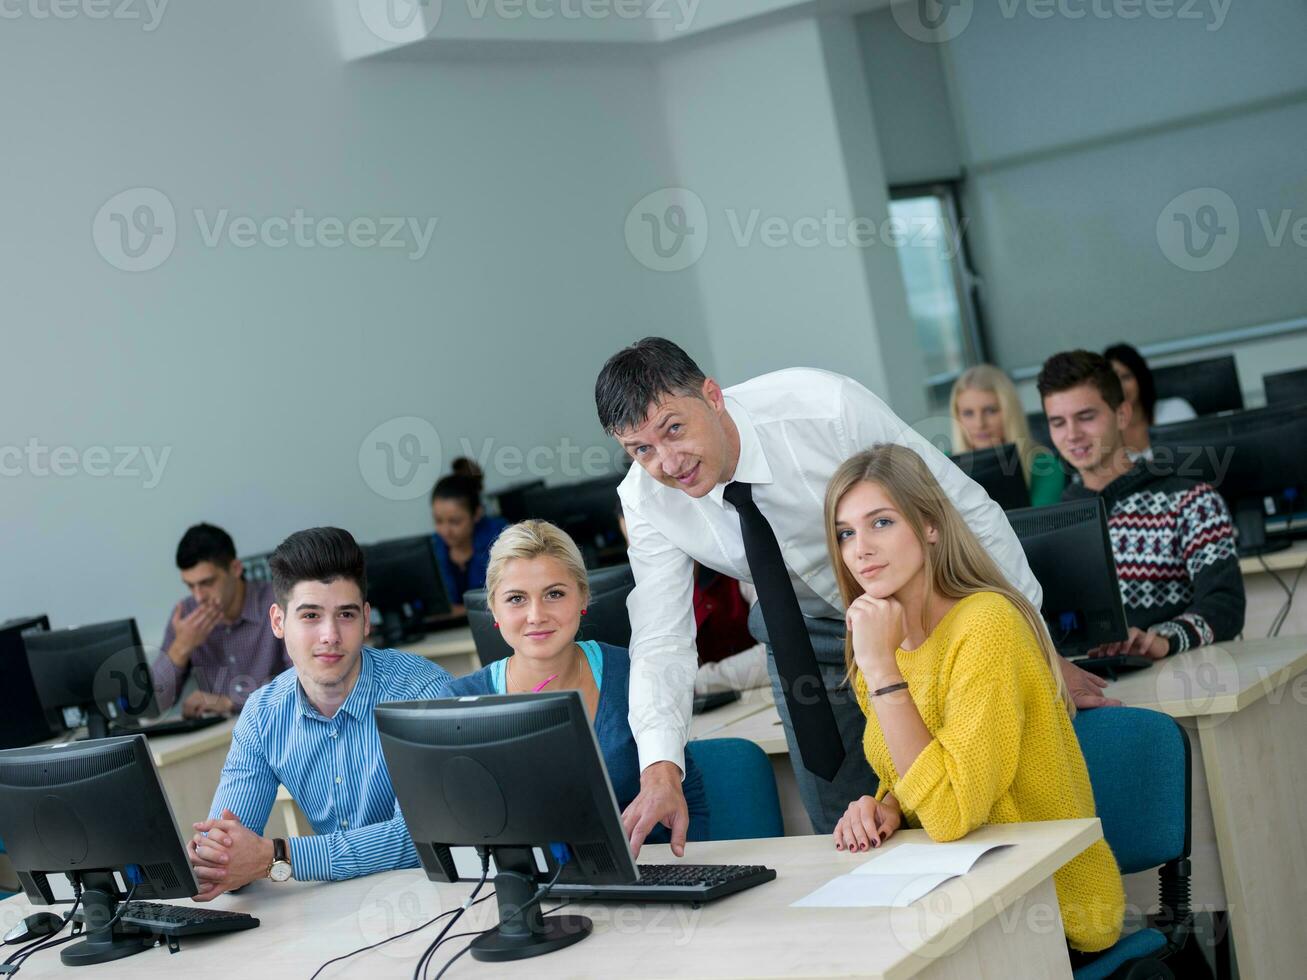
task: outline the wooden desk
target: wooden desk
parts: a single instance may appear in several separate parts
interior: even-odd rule
[[[751,689],[742,692],[739,700],[704,713],[692,716],[689,735],[691,739],[718,737],[721,730],[756,713],[774,707],[773,693],[770,685]]]
[[[1276,978],[1299,975],[1297,934],[1300,928],[1303,881],[1307,881],[1307,654],[1307,636],[1220,644],[1193,650],[1123,677],[1109,686],[1107,693],[1128,705],[1161,711],[1178,719],[1189,733],[1192,747],[1192,897],[1195,910],[1228,910],[1242,978]],[[748,737],[769,752],[781,787],[793,778],[786,744],[774,706],[716,732],[717,737]],[[1128,904],[1149,912],[1157,908],[1157,877],[1154,871],[1125,877]],[[797,792],[782,800],[783,809],[795,806]]]
[[[456,677],[463,676],[480,668],[481,664],[477,654],[470,627],[465,626],[431,633],[417,641],[400,645],[398,649],[423,656],[439,665]]]
[[[1102,836],[1097,819],[984,827],[973,836],[1016,846],[984,857],[969,875],[948,883],[908,909],[793,909],[789,904],[868,858],[835,851],[826,837],[698,843],[691,860],[709,863],[765,863],[778,871],[777,880],[696,910],[685,906],[575,904],[567,910],[591,917],[595,933],[572,947],[529,960],[482,965],[465,956],[450,970],[450,977],[598,978],[801,977],[973,978],[980,976],[1071,977],[1051,874]],[[257,914],[263,925],[247,932],[184,940],[177,960],[160,948],[96,968],[99,980],[172,976],[182,970],[189,980],[227,980],[237,963],[254,976],[307,976],[328,959],[415,926],[462,903],[471,885],[429,883],[419,869],[332,883],[254,883],[244,895],[220,897],[215,906]],[[327,976],[408,977],[437,926],[332,967]],[[489,927],[499,917],[493,900],[474,908],[457,923],[454,933]],[[23,972],[31,977],[65,975],[55,952],[34,956]],[[7,921],[29,911],[21,895],[0,904],[0,919]],[[650,847],[641,854],[646,862],[673,862],[668,847]],[[440,950],[435,962],[441,966],[469,939],[459,939]],[[922,831],[904,831],[886,845],[926,840]]]
[[[1275,616],[1281,609],[1286,599],[1285,591],[1270,572],[1276,573],[1286,586],[1293,587],[1295,577],[1307,562],[1307,541],[1297,541],[1290,549],[1257,558],[1242,558],[1239,564],[1243,575],[1247,602],[1243,635],[1249,639],[1266,637]],[[1281,636],[1307,635],[1307,572],[1304,572],[1289,614],[1281,629]]]

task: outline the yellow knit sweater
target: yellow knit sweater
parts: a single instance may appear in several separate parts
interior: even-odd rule
[[[896,661],[932,740],[902,776],[895,768],[860,672],[854,681],[857,697],[867,718],[863,749],[880,782],[879,798],[892,791],[909,825],[923,827],[934,841],[955,840],[984,824],[1094,817],[1095,808],[1086,766],[1068,714],[1037,640],[1017,608],[1003,596],[987,591],[959,600],[916,651],[897,650]],[[1124,890],[1117,863],[1106,841],[1100,841],[1056,871],[1054,879],[1066,934],[1071,946],[1086,953],[1106,949],[1120,937],[1124,910]]]

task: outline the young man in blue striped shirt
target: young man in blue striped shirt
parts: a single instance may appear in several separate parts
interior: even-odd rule
[[[283,640],[294,666],[251,695],[234,730],[232,744],[208,820],[197,824],[188,851],[202,890],[195,900],[205,901],[259,879],[338,880],[390,869],[416,867],[418,858],[396,801],[380,746],[372,709],[380,702],[441,697],[451,675],[424,658],[391,650],[380,650],[364,645],[369,615],[364,554],[349,533],[337,528],[315,528],[295,533],[280,544],[270,560],[276,602],[270,607],[271,629]],[[280,784],[286,787],[314,827],[315,835],[278,841],[261,836]]]

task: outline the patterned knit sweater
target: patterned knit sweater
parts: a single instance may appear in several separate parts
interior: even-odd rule
[[[861,673],[855,677],[854,689],[867,721],[864,737],[865,756],[880,779],[878,799],[891,791],[899,802],[907,825],[923,827],[934,841],[956,840],[983,824],[1090,818],[1096,815],[1087,768],[1066,707],[1057,694],[1056,683],[1033,632],[1012,602],[994,592],[982,592],[959,600],[915,651],[896,650],[896,662],[932,739],[903,774],[897,772]],[[1092,952],[1110,947],[1120,935],[1124,912],[1124,888],[1116,860],[1106,842],[1101,839],[1053,874],[1067,940],[1078,950]]]
[[[1231,520],[1224,501],[1210,485],[1152,472],[1148,460],[1142,460],[1100,492],[1108,512],[1109,530],[1128,625],[1156,631],[1170,640],[1170,654],[1235,637],[1243,630],[1245,597]],[[1065,500],[1101,495],[1085,488],[1078,478],[1062,494]]]

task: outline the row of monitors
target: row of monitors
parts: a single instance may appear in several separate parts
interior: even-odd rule
[[[1250,555],[1288,546],[1288,538],[1269,546],[1266,535],[1267,511],[1292,515],[1307,484],[1307,455],[1301,448],[1307,444],[1307,401],[1200,418],[1151,429],[1152,459],[1147,464],[1160,474],[1172,474],[1213,485],[1225,499],[1237,524],[1241,554]],[[1009,445],[954,456],[954,462],[1006,510],[1029,506],[1029,495],[1015,446]]]

